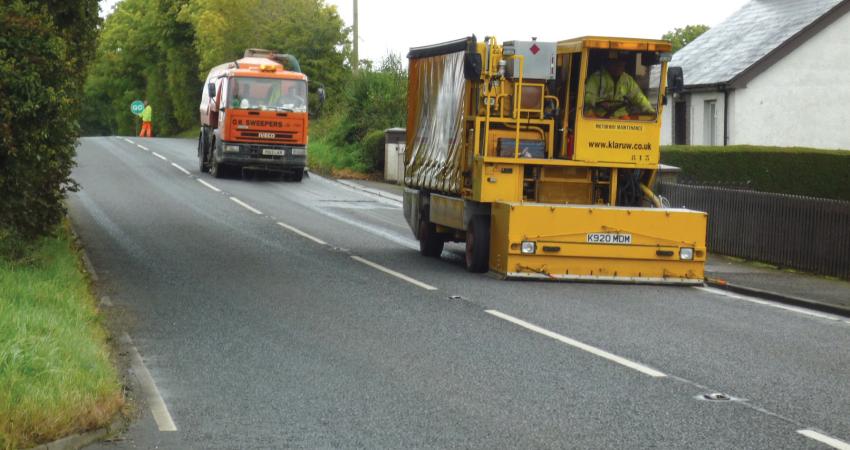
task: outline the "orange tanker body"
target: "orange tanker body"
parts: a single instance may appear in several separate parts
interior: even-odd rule
[[[307,77],[301,72],[297,60],[292,56],[259,49],[248,49],[242,59],[217,66],[210,71],[203,90],[200,111],[201,128],[198,147],[199,167],[202,172],[208,171],[217,178],[229,171],[239,173],[245,169],[282,173],[297,181],[302,179],[306,163],[308,128]],[[319,97],[322,101],[325,93],[319,88]]]

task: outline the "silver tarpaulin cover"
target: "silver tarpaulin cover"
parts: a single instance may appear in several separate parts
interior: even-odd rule
[[[413,125],[413,129],[408,129],[409,137],[408,157],[405,169],[405,184],[411,187],[449,193],[460,193],[460,181],[465,82],[463,70],[464,51],[441,55],[411,59],[409,67],[410,80],[408,99],[412,107],[408,114],[414,114],[409,123]]]

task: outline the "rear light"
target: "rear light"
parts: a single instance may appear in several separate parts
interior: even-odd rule
[[[306,149],[304,148],[299,148],[301,147],[297,148],[292,148],[291,153],[294,156],[305,156],[306,154]]]

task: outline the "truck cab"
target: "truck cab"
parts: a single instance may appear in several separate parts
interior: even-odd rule
[[[296,62],[271,52],[261,55],[250,49],[242,59],[215,67],[210,71],[204,86],[200,108],[201,127],[198,146],[199,168],[202,172],[209,170],[213,176],[220,177],[231,171],[256,170],[283,174],[296,181],[301,181],[306,164],[308,125],[308,79],[300,70]]]

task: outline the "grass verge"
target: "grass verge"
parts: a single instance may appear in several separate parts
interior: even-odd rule
[[[172,137],[181,138],[194,139],[198,139],[199,131],[197,127],[193,128],[192,128],[179,132]]]
[[[123,395],[116,371],[110,360],[106,333],[101,323],[87,279],[83,273],[78,250],[74,246],[67,222],[58,229],[54,236],[42,239],[21,259],[11,262],[0,257],[0,387],[0,449],[26,448],[74,433],[106,425],[123,404]]]
[[[369,178],[369,167],[367,163],[363,161],[360,153],[350,148],[340,148],[319,139],[310,142],[308,149],[308,165],[312,171],[319,173],[335,176],[347,175],[344,177],[363,178]]]

